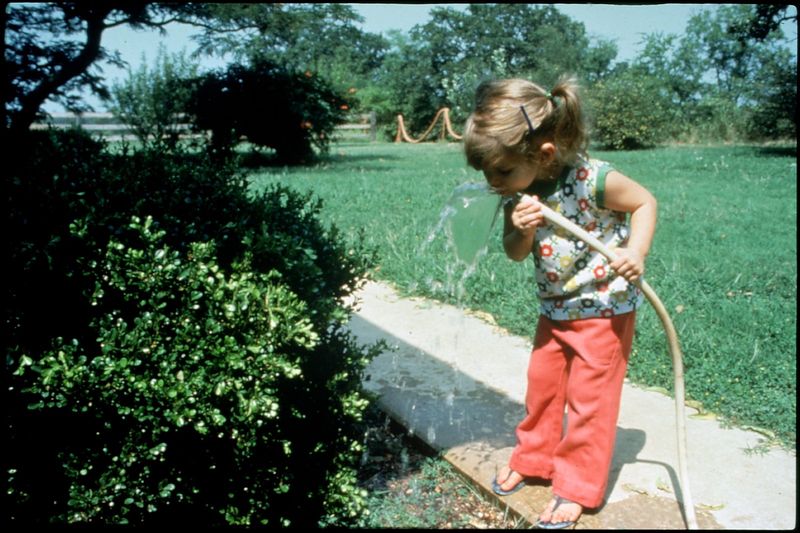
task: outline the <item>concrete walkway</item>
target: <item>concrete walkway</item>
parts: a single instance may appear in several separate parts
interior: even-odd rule
[[[402,299],[386,284],[371,282],[359,293],[360,309],[352,318],[349,329],[364,343],[385,339],[392,348],[372,361],[364,377],[364,387],[377,394],[382,408],[441,454],[488,494],[495,472],[507,462],[515,442],[514,428],[524,414],[524,400],[530,340],[511,335],[485,321],[454,307],[420,299]],[[752,451],[764,438],[756,432],[723,428],[716,420],[692,416],[694,409],[688,409],[687,440],[690,483],[699,525],[702,529],[794,530],[796,522],[796,454],[774,448],[765,453]],[[617,431],[617,441],[605,503],[600,509],[583,514],[577,529],[677,529],[686,527],[681,507],[677,462],[674,400],[660,393],[643,390],[625,382]],[[500,498],[511,510],[532,523],[552,496],[548,485],[530,485],[510,497]]]

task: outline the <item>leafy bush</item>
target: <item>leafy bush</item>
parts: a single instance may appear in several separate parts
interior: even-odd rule
[[[186,81],[197,76],[197,64],[191,62],[182,54],[168,55],[161,44],[152,72],[144,63],[136,73],[129,71],[128,79],[114,85],[112,91],[114,102],[111,110],[121,121],[130,126],[142,143],[152,143],[172,146],[176,143],[181,130],[182,114],[186,109],[192,93],[191,85]]]
[[[593,120],[592,139],[602,147],[616,150],[652,147],[672,135],[676,126],[674,107],[659,80],[628,70],[596,83],[589,94],[589,102]]]
[[[11,176],[9,221],[11,278],[20,282],[7,287],[7,370],[11,387],[9,416],[9,516],[15,523],[55,522],[316,525],[350,523],[361,511],[364,498],[355,485],[355,465],[360,445],[359,419],[367,401],[359,394],[361,370],[375,351],[358,346],[342,327],[350,312],[341,299],[357,288],[369,265],[369,255],[357,244],[348,244],[318,221],[320,204],[283,187],[273,187],[256,198],[247,197],[247,183],[228,168],[220,168],[206,157],[145,151],[112,155],[79,133],[52,134],[24,142]]]
[[[762,140],[767,139],[796,139],[797,131],[796,125],[797,115],[797,61],[788,50],[777,50],[767,56],[755,77],[754,83],[748,86],[751,99],[756,103],[749,117],[748,130],[748,136],[752,139]]]
[[[198,130],[211,130],[213,147],[222,151],[230,150],[242,136],[255,145],[274,149],[280,161],[287,163],[297,163],[310,160],[314,156],[313,147],[325,152],[335,126],[343,120],[349,105],[342,96],[335,93],[325,81],[308,73],[302,74],[293,73],[277,65],[264,61],[257,61],[253,66],[231,65],[226,72],[211,73],[200,79],[189,109]]]
[[[732,142],[742,138],[746,127],[747,115],[734,101],[722,94],[708,94],[697,102],[685,106],[682,110],[682,119],[680,123],[680,131],[676,136],[678,141],[694,143]]]

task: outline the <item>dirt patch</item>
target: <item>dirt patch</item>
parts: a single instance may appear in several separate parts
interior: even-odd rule
[[[520,520],[485,498],[447,462],[376,407],[371,407],[366,416],[369,428],[365,436],[365,448],[359,470],[359,485],[368,491],[368,513],[365,526],[376,528],[425,528],[448,529],[474,528],[483,529],[509,529],[526,527]]]

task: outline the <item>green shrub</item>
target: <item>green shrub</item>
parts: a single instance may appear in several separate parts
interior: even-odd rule
[[[747,118],[747,113],[728,97],[722,94],[708,94],[697,102],[685,106],[682,111],[684,118],[681,122],[681,130],[676,137],[680,141],[691,143],[702,143],[731,142],[741,139],[746,128]]]
[[[181,132],[182,114],[186,111],[192,91],[192,84],[185,82],[197,75],[197,64],[190,61],[184,53],[168,55],[161,44],[152,71],[143,62],[137,73],[129,70],[127,79],[113,86],[112,93],[114,98],[112,112],[131,128],[143,144],[153,143],[167,148],[176,144]]]
[[[351,310],[341,300],[357,288],[370,262],[360,244],[342,243],[334,229],[323,227],[318,218],[321,205],[286,188],[274,187],[253,198],[247,196],[245,180],[203,157],[145,151],[112,155],[80,134],[53,134],[24,143],[12,173],[9,217],[11,278],[21,282],[7,288],[7,372],[11,388],[9,416],[9,517],[16,523],[53,522],[307,525],[346,524],[356,519],[364,503],[354,481],[361,432],[358,424],[366,402],[360,394],[360,372],[376,350],[358,346],[342,327]]]
[[[310,161],[314,156],[314,147],[321,151],[326,151],[336,125],[344,120],[349,104],[324,81],[310,73],[298,74],[266,61],[258,61],[253,66],[231,65],[227,71],[211,73],[198,80],[187,82],[198,84],[188,109],[198,129],[212,131],[212,147],[223,152],[230,150],[242,136],[255,145],[274,149],[280,162],[292,164]]]
[[[589,103],[593,121],[592,140],[602,147],[617,150],[645,148],[653,146],[670,137],[675,130],[675,112],[661,82],[654,78],[628,71],[622,73],[596,83],[589,94]]]

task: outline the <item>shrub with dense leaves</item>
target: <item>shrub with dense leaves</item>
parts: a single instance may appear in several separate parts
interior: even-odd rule
[[[322,151],[326,150],[336,125],[344,121],[349,104],[322,79],[309,73],[295,73],[264,60],[255,62],[252,66],[232,65],[224,72],[213,72],[196,81],[197,87],[188,109],[198,129],[212,131],[212,147],[222,151],[230,150],[242,136],[255,145],[274,149],[280,162],[291,163],[308,162],[314,155],[314,147]]]
[[[282,187],[250,199],[241,177],[201,156],[147,152],[109,154],[90,139],[76,134],[43,135],[27,141],[11,174],[9,211],[11,284],[7,285],[5,315],[9,396],[7,517],[16,524],[49,522],[224,524],[313,526],[350,523],[363,509],[363,496],[354,484],[361,432],[358,423],[367,401],[360,394],[360,372],[375,350],[358,346],[343,327],[350,311],[341,300],[355,289],[367,270],[369,255],[357,244],[345,243],[318,221],[319,203]]]
[[[596,83],[589,94],[589,102],[592,118],[592,140],[604,148],[615,149],[634,149],[651,147],[668,138],[676,131],[676,111],[662,83],[657,79],[630,71],[625,72]]]

